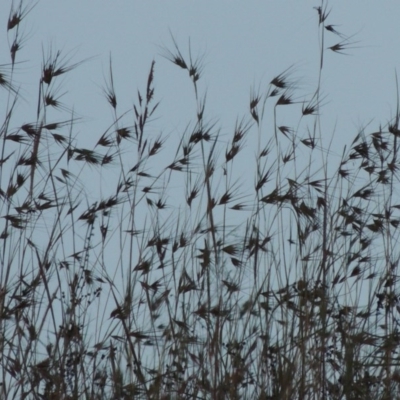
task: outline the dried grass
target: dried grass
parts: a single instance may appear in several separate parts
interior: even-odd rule
[[[320,39],[320,72],[313,95],[299,102],[297,81],[293,77],[293,65],[272,79],[266,91],[252,91],[247,114],[236,121],[230,141],[223,140],[216,123],[208,121],[205,96],[200,96],[204,57],[193,58],[191,46],[186,57],[172,36],[172,50],[163,47],[163,56],[189,74],[198,108],[177,146],[164,134],[152,135],[150,127],[159,105],[154,85],[157,63],[151,61],[146,80],[131,113],[134,125],[126,124],[117,93],[111,59],[103,96],[111,108],[113,121],[93,142],[93,148],[80,147],[74,132],[78,119],[60,99],[64,89],[58,77],[76,70],[83,62],[74,62],[52,48],[43,59],[35,121],[22,121],[15,108],[20,98],[13,71],[26,38],[20,32],[34,6],[12,3],[6,29],[10,46],[10,64],[0,66],[0,86],[5,116],[1,127],[0,194],[0,398],[5,399],[134,399],[400,399],[400,378],[397,353],[400,345],[398,283],[400,206],[397,199],[400,104],[394,119],[371,134],[363,127],[338,162],[323,145],[321,127],[323,56],[327,49],[341,54],[353,44],[329,22],[330,11],[324,3],[316,8]],[[92,193],[85,183],[108,172],[114,172],[104,195]],[[257,137],[256,158],[250,161],[243,151],[251,137]],[[282,125],[280,115],[286,112],[298,117],[298,127]],[[342,42],[328,46],[329,35],[341,36]],[[275,115],[271,125],[264,119],[267,108]],[[245,183],[254,182],[248,192]]]

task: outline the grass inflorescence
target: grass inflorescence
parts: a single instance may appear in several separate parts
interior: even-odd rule
[[[400,399],[400,372],[397,355],[400,343],[398,321],[400,309],[398,291],[400,203],[397,197],[400,105],[396,104],[396,116],[373,130],[362,126],[337,160],[331,153],[321,122],[327,95],[321,95],[324,70],[324,54],[329,51],[340,57],[352,48],[351,38],[338,31],[325,2],[316,8],[315,23],[319,37],[319,71],[312,94],[303,98],[292,66],[272,78],[266,90],[251,91],[248,110],[234,121],[228,141],[214,119],[208,119],[206,96],[202,96],[203,57],[195,57],[190,42],[187,54],[172,36],[172,48],[164,47],[159,61],[150,60],[147,76],[128,113],[120,102],[111,58],[103,89],[104,101],[110,108],[112,119],[90,146],[81,146],[75,129],[81,120],[73,106],[59,101],[66,92],[61,76],[78,74],[83,61],[73,62],[71,56],[53,48],[43,52],[41,71],[37,72],[38,93],[31,105],[36,120],[26,121],[16,112],[22,88],[14,81],[20,54],[30,41],[23,33],[36,4],[13,3],[5,28],[9,45],[8,63],[0,65],[0,92],[4,117],[0,131],[0,398],[5,399],[261,399]],[[191,121],[175,143],[172,136],[150,130],[160,105],[155,84],[158,64],[170,62],[181,70],[191,82],[196,108]],[[256,155],[251,160],[243,149],[254,145]],[[108,182],[96,191],[89,184],[103,180]],[[283,115],[292,115],[293,126]]]

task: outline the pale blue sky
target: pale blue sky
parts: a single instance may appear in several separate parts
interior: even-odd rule
[[[60,94],[68,90],[62,101],[83,117],[73,128],[80,147],[92,148],[106,128],[112,124],[113,117],[102,90],[108,71],[109,57],[112,53],[115,86],[119,113],[129,110],[137,98],[137,89],[144,89],[151,62],[155,58],[155,99],[161,101],[154,120],[149,127],[149,135],[155,138],[160,132],[179,139],[188,123],[195,119],[196,107],[192,84],[185,72],[161,56],[163,46],[173,49],[170,31],[185,57],[190,37],[193,56],[204,55],[204,72],[198,84],[201,95],[207,91],[206,120],[216,120],[223,140],[230,141],[236,119],[249,114],[250,87],[260,88],[262,94],[272,78],[294,64],[293,77],[298,87],[294,95],[299,100],[310,99],[317,85],[319,63],[318,14],[312,7],[320,5],[319,1],[280,0],[248,1],[169,1],[41,0],[26,18],[23,30],[27,40],[16,61],[27,61],[16,66],[15,81],[21,83],[24,101],[17,106],[18,118],[13,125],[35,121],[38,85],[41,74],[42,48],[46,55],[49,48],[62,51],[73,63],[89,57],[94,57],[60,79]],[[323,147],[327,147],[335,130],[335,137],[332,147],[332,156],[338,166],[344,143],[350,145],[360,127],[372,121],[368,132],[373,132],[395,115],[396,107],[395,69],[400,67],[398,24],[400,5],[397,1],[340,0],[331,2],[328,22],[354,42],[347,56],[326,52],[321,85],[324,106],[321,110]],[[97,182],[83,174],[80,178],[89,195],[99,188],[105,198],[114,193],[119,171],[111,172],[116,178],[109,187],[104,176]],[[237,177],[249,187],[254,190],[255,149],[250,138],[246,143],[252,164],[246,164],[242,170],[251,176]],[[289,109],[279,111],[278,124],[296,127],[300,114]],[[174,160],[176,146],[162,151],[166,166]],[[333,46],[342,39],[326,31],[326,46]],[[0,37],[1,57],[8,53],[4,32]],[[48,118],[52,121],[66,118],[65,114],[54,113]],[[7,21],[9,7],[3,7],[2,20]],[[136,163],[126,152],[130,168]],[[168,228],[172,229],[177,217],[176,212]],[[273,135],[273,131],[265,129],[264,136]],[[6,64],[10,59],[1,59],[0,64]],[[114,302],[110,299],[108,306],[113,308]],[[117,220],[112,227],[116,230]]]
[[[163,128],[170,132],[178,126],[182,129],[192,116],[194,104],[191,85],[184,72],[161,57],[160,45],[171,47],[170,29],[185,55],[190,37],[194,56],[204,54],[204,74],[198,86],[208,92],[209,117],[219,117],[222,126],[231,125],[236,117],[247,112],[250,86],[265,88],[273,77],[294,63],[304,95],[311,94],[315,88],[318,64],[317,12],[312,8],[320,3],[313,1],[112,1],[96,0],[59,2],[41,0],[29,16],[26,32],[28,41],[20,56],[27,64],[22,66],[21,80],[25,82],[32,76],[32,93],[36,93],[43,44],[45,50],[51,42],[55,49],[63,49],[65,53],[72,50],[74,62],[90,56],[98,56],[67,77],[70,98],[65,102],[75,104],[75,109],[89,119],[99,119],[108,108],[102,98],[101,86],[107,73],[109,53],[112,53],[116,89],[120,104],[129,107],[135,99],[136,88],[143,87],[151,60],[156,58],[156,97],[162,100],[158,114]],[[358,42],[347,57],[336,54],[327,54],[321,90],[327,97],[322,114],[331,121],[326,127],[331,133],[336,120],[338,129],[337,135],[346,137],[359,126],[373,118],[381,122],[394,113],[395,87],[394,71],[399,64],[398,12],[400,8],[397,2],[335,1],[330,4],[331,12],[328,21],[345,35],[356,35],[350,40]],[[326,42],[333,46],[341,39],[336,36],[327,33]]]
[[[126,1],[74,0],[64,1],[40,0],[24,21],[23,29],[26,39],[16,61],[26,61],[17,65],[14,80],[21,83],[24,101],[17,107],[21,124],[35,121],[38,84],[41,72],[42,52],[62,50],[71,63],[94,57],[60,79],[60,92],[69,91],[61,100],[81,116],[73,131],[79,146],[92,148],[106,128],[112,124],[113,118],[102,90],[108,71],[109,55],[112,55],[119,114],[131,109],[138,89],[144,89],[151,62],[155,58],[155,99],[162,101],[149,128],[149,135],[154,138],[161,133],[179,139],[188,123],[194,121],[196,109],[192,85],[186,73],[161,56],[163,46],[172,49],[171,32],[185,57],[190,37],[193,56],[204,55],[204,71],[198,85],[201,94],[207,93],[206,120],[216,120],[223,140],[230,140],[236,119],[249,114],[250,87],[256,87],[263,93],[271,79],[293,65],[293,77],[298,87],[294,95],[299,100],[310,98],[316,88],[319,68],[318,14],[313,8],[321,3],[308,1]],[[323,147],[327,147],[335,133],[331,150],[337,167],[344,144],[350,145],[360,127],[372,122],[366,133],[375,131],[395,115],[396,101],[395,70],[400,64],[398,28],[398,12],[400,8],[397,2],[335,1],[327,7],[332,9],[327,21],[353,42],[347,56],[327,51],[320,90],[324,99],[321,111]],[[299,119],[298,111],[292,111],[279,110],[278,125],[296,126]],[[110,189],[104,176],[98,182],[80,176],[87,188],[92,184],[107,197],[114,189],[114,184]],[[167,147],[163,152],[165,166],[173,161],[176,147]],[[332,46],[342,39],[326,31],[326,46]],[[243,191],[254,186],[254,175],[237,177],[248,185]],[[255,150],[249,139],[245,148],[254,163]],[[262,134],[267,138],[274,132],[265,128]],[[49,118],[57,121],[61,116],[55,112]],[[243,166],[252,173],[254,164]],[[128,157],[129,169],[136,161]],[[7,46],[2,35],[0,46]],[[302,124],[298,134],[305,135]]]
[[[170,31],[185,57],[190,37],[193,56],[204,56],[204,71],[198,85],[201,94],[207,92],[206,119],[216,121],[223,140],[230,140],[236,119],[249,114],[250,87],[260,88],[260,94],[266,89],[271,79],[293,65],[293,77],[298,88],[294,95],[299,100],[310,98],[316,88],[319,64],[318,13],[312,8],[319,5],[319,1],[128,1],[72,0],[66,1],[40,0],[24,21],[23,29],[26,39],[17,61],[27,61],[17,65],[14,82],[20,82],[25,100],[18,105],[19,124],[35,121],[38,83],[40,78],[43,52],[62,50],[71,63],[94,57],[71,72],[57,79],[60,84],[60,94],[69,91],[61,100],[83,118],[72,128],[79,146],[91,148],[114,120],[102,90],[108,71],[109,57],[112,53],[115,86],[119,114],[131,109],[138,89],[144,89],[151,62],[155,58],[155,99],[161,102],[148,132],[150,137],[156,137],[161,133],[179,140],[186,126],[195,119],[196,108],[192,85],[186,73],[161,56],[163,46],[173,49]],[[327,7],[332,9],[327,21],[354,43],[347,56],[326,52],[321,88],[324,100],[321,114],[323,147],[328,147],[334,131],[335,136],[332,144],[333,168],[337,168],[344,144],[350,145],[360,127],[372,121],[367,133],[375,131],[394,116],[396,105],[395,69],[400,65],[398,26],[398,12],[400,8],[397,2],[335,1]],[[79,176],[89,196],[88,203],[97,198],[96,189],[105,197],[113,193],[120,172],[111,170],[114,180],[102,175],[98,181],[84,175]],[[246,193],[254,187],[255,148],[249,138],[244,149],[249,157],[241,158],[252,162],[241,165],[250,176],[238,176],[241,192]],[[299,120],[299,113],[289,108],[278,112],[278,124],[296,127]],[[166,167],[175,159],[176,141],[172,148],[167,146],[162,155]],[[332,46],[342,39],[326,31],[326,46]],[[136,162],[126,149],[129,169]],[[262,133],[266,140],[274,132],[267,128]],[[174,182],[176,191],[168,194],[172,196],[184,189]],[[298,134],[306,136],[305,125],[301,125]],[[48,119],[59,120],[60,114],[54,112]],[[8,45],[3,41],[0,46]]]

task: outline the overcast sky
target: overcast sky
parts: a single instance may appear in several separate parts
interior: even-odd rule
[[[161,57],[161,46],[172,47],[171,32],[185,55],[190,37],[193,55],[204,55],[204,75],[198,85],[203,92],[207,89],[208,115],[220,119],[222,127],[231,128],[235,118],[248,112],[250,86],[265,88],[272,78],[293,64],[304,95],[312,94],[316,84],[318,65],[318,26],[317,12],[312,8],[320,3],[316,1],[149,1],[114,1],[96,0],[57,2],[50,0],[40,0],[28,17],[25,25],[26,45],[20,53],[20,59],[29,61],[21,67],[20,81],[31,84],[33,95],[29,99],[36,101],[37,78],[42,60],[42,45],[46,52],[50,45],[55,49],[61,49],[75,61],[95,56],[66,79],[70,97],[64,97],[84,116],[91,127],[96,120],[99,124],[107,109],[101,89],[108,67],[108,56],[112,54],[116,89],[120,104],[129,107],[136,99],[136,89],[144,87],[150,63],[155,58],[156,98],[162,100],[158,114],[164,130],[168,132],[184,127],[192,116],[194,101],[191,84],[184,72]],[[331,133],[336,122],[338,136],[344,138],[372,119],[378,124],[393,115],[395,104],[395,70],[399,64],[399,39],[397,34],[399,5],[395,2],[354,1],[331,1],[328,22],[355,42],[348,51],[349,55],[327,54],[322,82],[322,93],[327,97],[321,114],[325,118],[327,133]],[[331,33],[326,38],[327,44],[334,45],[341,39]]]
[[[60,94],[67,92],[61,99],[69,108],[82,117],[73,129],[79,146],[92,148],[106,128],[112,125],[113,117],[103,91],[111,53],[119,114],[132,109],[133,102],[137,102],[137,89],[144,90],[151,62],[155,60],[155,99],[161,102],[148,132],[154,138],[161,133],[178,140],[190,122],[196,119],[196,105],[192,85],[185,71],[165,59],[165,48],[173,49],[172,34],[184,57],[188,55],[189,39],[193,58],[201,57],[204,68],[198,84],[201,96],[207,93],[206,120],[216,121],[222,140],[229,141],[237,118],[249,117],[249,103],[251,88],[265,92],[271,79],[290,67],[296,88],[295,97],[300,101],[309,99],[315,91],[318,80],[319,58],[318,12],[313,8],[321,4],[317,1],[137,1],[72,0],[66,1],[40,0],[27,16],[21,31],[24,39],[17,61],[25,61],[17,65],[14,80],[22,85],[21,93],[25,100],[18,105],[19,124],[35,121],[38,84],[43,60],[52,51],[61,50],[67,64],[89,59],[74,70],[57,79],[60,84]],[[354,1],[332,1],[325,10],[330,11],[327,22],[345,37],[349,37],[344,55],[328,51],[325,55],[321,86],[322,101],[321,118],[323,148],[328,147],[334,134],[331,153],[337,167],[345,144],[349,145],[361,127],[370,124],[367,133],[376,131],[394,116],[396,108],[395,72],[400,63],[398,27],[399,5],[395,2]],[[97,181],[80,177],[87,190],[92,184],[105,195],[111,195],[119,174],[117,170],[112,188],[104,177]],[[292,126],[299,121],[299,115],[289,110],[278,114],[278,124]],[[336,45],[343,38],[326,31],[326,47]],[[166,166],[173,161],[176,147],[163,150]],[[249,177],[238,177],[252,190],[254,174]],[[255,149],[248,140],[245,150],[255,159]],[[274,132],[265,128],[265,139]],[[2,36],[0,46],[7,46]],[[5,25],[8,16],[7,12],[3,17]],[[8,63],[9,59],[2,59],[0,63]],[[136,160],[128,159],[132,167]],[[8,51],[1,51],[2,58]],[[61,118],[54,113],[54,120]],[[298,135],[307,135],[300,130]]]
[[[270,80],[292,65],[293,76],[298,90],[295,95],[301,101],[312,96],[317,86],[319,63],[318,14],[313,7],[321,4],[317,1],[282,0],[244,1],[201,0],[197,1],[70,0],[66,1],[40,0],[27,17],[23,28],[26,40],[17,61],[27,61],[17,65],[15,79],[23,86],[22,95],[26,101],[19,104],[18,111],[23,123],[35,121],[38,84],[41,74],[42,57],[51,47],[54,51],[61,50],[72,63],[92,58],[62,78],[60,92],[69,91],[61,100],[83,117],[73,129],[81,146],[92,148],[106,128],[113,122],[113,116],[104,97],[103,89],[111,53],[113,65],[115,89],[120,113],[129,110],[137,99],[137,89],[144,89],[152,60],[155,60],[155,99],[161,102],[150,128],[153,135],[161,133],[179,138],[188,123],[195,119],[196,107],[192,85],[186,72],[162,57],[164,47],[173,49],[172,34],[185,57],[188,53],[189,38],[193,57],[201,56],[204,63],[203,75],[198,83],[201,95],[207,92],[206,114],[207,120],[216,119],[223,139],[230,140],[236,119],[249,114],[250,88],[266,90]],[[373,132],[395,115],[396,95],[395,72],[400,64],[398,22],[400,3],[393,1],[337,0],[330,3],[328,22],[349,39],[350,47],[344,55],[327,52],[325,58],[321,86],[323,105],[321,112],[323,147],[328,146],[333,134],[332,154],[339,162],[343,144],[349,145],[361,126],[371,124],[368,132]],[[291,125],[293,121],[290,111],[279,115],[279,125]],[[326,46],[333,46],[343,39],[326,31]],[[4,33],[0,36],[1,57],[7,53]],[[172,163],[174,155],[164,151],[166,163]],[[9,11],[1,15],[4,29]],[[85,185],[94,184],[80,177]],[[114,190],[116,181],[112,181],[110,191]],[[248,184],[254,187],[252,174]],[[8,63],[8,59],[1,59],[0,64]],[[102,191],[108,191],[104,181]],[[274,134],[266,130],[265,135]]]

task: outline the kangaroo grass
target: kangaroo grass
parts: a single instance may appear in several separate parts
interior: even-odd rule
[[[400,398],[398,299],[400,202],[398,198],[399,102],[397,93],[396,116],[373,128],[372,122],[360,127],[344,149],[333,149],[323,114],[328,98],[321,83],[327,70],[322,61],[327,50],[342,54],[353,48],[352,37],[338,32],[325,0],[317,9],[319,69],[311,96],[304,97],[293,65],[271,79],[266,90],[252,88],[247,110],[227,128],[210,118],[204,83],[204,56],[196,57],[191,41],[185,52],[171,33],[172,47],[162,46],[162,56],[151,61],[132,104],[125,107],[119,96],[119,87],[130,83],[114,75],[115,59],[109,58],[107,77],[102,90],[104,103],[112,112],[105,128],[90,135],[91,144],[82,145],[80,133],[84,112],[75,112],[74,105],[59,101],[67,91],[61,76],[77,77],[82,62],[52,46],[43,53],[42,67],[36,77],[40,89],[31,103],[36,119],[28,121],[17,112],[23,86],[15,82],[17,60],[29,44],[29,37],[22,34],[38,3],[12,2],[6,32],[9,48],[4,55],[10,64],[0,64],[0,97],[4,110],[0,133],[2,143],[0,168],[0,398],[87,400],[122,399],[393,399]],[[176,135],[154,129],[160,107],[155,79],[167,62],[186,72],[192,84],[196,106],[193,115],[184,115],[186,127]],[[327,42],[340,37],[341,41],[333,46]],[[174,102],[175,93],[169,93],[168,101]]]

